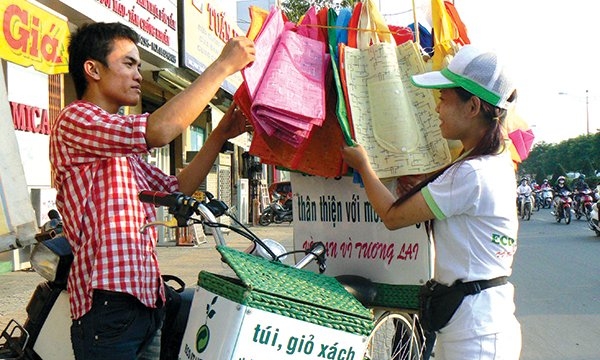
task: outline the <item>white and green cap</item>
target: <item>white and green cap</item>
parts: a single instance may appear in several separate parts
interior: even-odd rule
[[[434,71],[422,74],[412,76],[411,81],[415,86],[423,88],[436,89],[460,87],[489,103],[503,109],[507,109],[509,105],[508,99],[514,91],[514,87],[505,70],[495,53],[481,50],[472,45],[464,45],[456,54],[447,67],[439,71]]]

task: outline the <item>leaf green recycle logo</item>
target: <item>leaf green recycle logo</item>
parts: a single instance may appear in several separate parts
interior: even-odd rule
[[[204,324],[198,329],[196,336],[196,349],[199,354],[205,351],[208,346],[210,338],[210,330],[207,324],[208,320],[213,318],[216,314],[215,310],[211,308],[217,301],[218,297],[216,295],[212,300],[210,304],[207,304],[206,308],[207,317]]]

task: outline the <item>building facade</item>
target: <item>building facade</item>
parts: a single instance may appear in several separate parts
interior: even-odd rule
[[[2,23],[0,59],[5,73],[7,94],[25,177],[39,226],[47,220],[47,212],[54,207],[55,192],[51,182],[49,158],[49,127],[64,106],[77,98],[68,73],[68,56],[66,52],[69,34],[86,22],[122,22],[136,30],[141,38],[139,45],[142,62],[142,100],[138,106],[122,109],[129,113],[151,112],[189,85],[220,53],[223,46],[231,37],[244,34],[236,19],[241,5],[235,0],[34,0],[3,0],[0,8]],[[244,134],[225,145],[207,180],[199,190],[209,191],[237,209],[240,220],[248,224],[252,218],[252,198],[251,185],[260,183],[267,172],[258,159],[248,154],[250,135]],[[167,173],[176,174],[202,146],[207,136],[218,123],[231,103],[233,94],[242,82],[241,73],[228,78],[206,109],[184,133],[167,147],[153,150],[147,159]],[[11,263],[12,270],[27,266],[29,248],[0,254],[0,264]],[[163,244],[179,241],[179,234],[166,230],[158,241]]]

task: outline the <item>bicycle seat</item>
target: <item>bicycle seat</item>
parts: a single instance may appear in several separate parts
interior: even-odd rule
[[[345,289],[349,293],[355,297],[363,306],[368,307],[372,307],[372,306],[377,294],[377,289],[374,283],[369,279],[361,276],[355,275],[341,275],[335,277],[338,281]]]

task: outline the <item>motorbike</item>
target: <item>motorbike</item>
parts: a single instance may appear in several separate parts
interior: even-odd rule
[[[554,198],[553,191],[552,189],[548,187],[549,188],[543,188],[542,191],[542,204],[544,208],[550,209],[552,205],[553,199]]]
[[[592,190],[588,188],[578,191],[577,196],[578,194],[578,199],[574,204],[575,216],[578,221],[581,217],[585,217],[587,221],[590,221],[591,217],[592,208],[594,201],[592,194]]]
[[[592,208],[589,221],[588,220],[589,228],[594,232],[597,237],[600,237],[600,225],[599,216],[600,218],[599,204],[600,203],[596,202],[592,205]]]
[[[532,199],[531,194],[519,194],[518,199],[518,208],[521,219],[528,220],[526,221],[530,220],[532,212]]]
[[[534,208],[538,211],[542,208],[544,204],[542,191],[540,190],[534,190],[534,195],[535,193],[534,200]]]
[[[563,218],[566,225],[570,224],[572,215],[571,210],[572,212],[572,205],[571,192],[566,190],[562,190],[562,191],[558,193],[559,198],[557,206],[554,211],[554,215],[557,223],[560,223]]]
[[[276,192],[273,195],[273,200],[262,212],[259,218],[259,224],[263,226],[267,226],[272,223],[279,224],[285,222],[291,223],[293,220],[292,199],[283,199],[283,196]]]
[[[70,336],[71,321],[67,289],[67,280],[73,257],[68,240],[60,233],[56,233],[54,237],[44,238],[34,245],[30,259],[33,269],[46,280],[37,286],[27,306],[27,319],[23,325],[12,319],[0,335],[0,359],[55,360],[65,360],[74,359]],[[267,239],[262,240],[255,235],[229,212],[226,204],[206,192],[206,199],[202,202],[181,193],[163,193],[151,191],[142,191],[139,195],[140,201],[166,207],[177,223],[156,221],[143,225],[140,232],[151,226],[186,227],[192,224],[201,224],[213,228],[212,235],[219,246],[226,246],[225,241],[220,228],[227,228],[242,235],[253,243],[246,252],[252,255],[266,258],[271,261],[279,261],[287,255],[285,248],[275,240]],[[189,319],[206,315],[191,312],[195,289],[185,287],[185,283],[174,275],[163,275],[167,297],[165,317],[161,331],[161,339],[160,360],[177,359],[180,354],[182,342]],[[325,272],[325,245],[317,241],[293,267],[302,268],[314,260],[318,263],[320,272]],[[216,218],[222,215],[228,215],[238,226],[219,223]],[[260,247],[262,251],[255,251]]]

